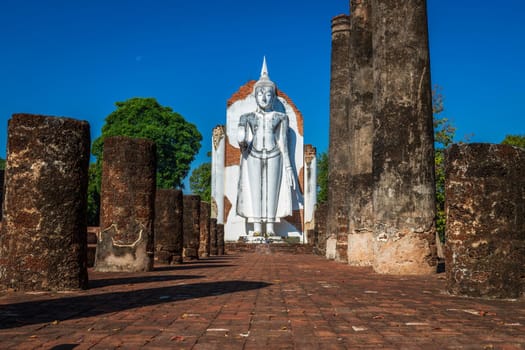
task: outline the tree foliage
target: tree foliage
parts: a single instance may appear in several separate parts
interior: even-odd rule
[[[317,203],[323,203],[327,201],[328,191],[328,170],[329,166],[328,161],[328,155],[325,151],[319,154],[317,162],[317,185],[318,189],[317,194]]]
[[[123,136],[147,138],[155,142],[157,151],[157,186],[161,188],[183,188],[183,180],[189,172],[191,163],[200,149],[202,137],[195,125],[186,121],[182,116],[175,112],[171,108],[162,106],[153,98],[132,98],[126,101],[116,103],[117,109],[106,118],[106,122],[102,129],[102,135],[93,142],[92,153],[97,159],[97,164],[100,165],[102,159],[104,139],[110,136]]]
[[[6,169],[5,168],[5,163],[6,161],[2,158],[0,158],[0,170]]]
[[[525,148],[525,135],[516,135],[508,134],[501,143],[503,144],[510,145],[518,147]]]
[[[97,196],[100,190],[104,141],[106,137],[115,136],[124,136],[150,139],[156,143],[157,157],[157,187],[164,188],[183,188],[183,180],[189,172],[191,163],[200,149],[202,137],[194,124],[188,122],[179,114],[175,112],[170,108],[162,106],[153,98],[132,98],[123,102],[116,102],[117,109],[106,117],[101,136],[93,141],[92,152],[97,159],[95,165],[90,170],[89,200],[92,205],[89,214],[91,218],[96,217],[98,209]]]
[[[446,148],[452,144],[455,136],[456,129],[447,118],[443,117],[440,115],[444,110],[444,99],[439,86],[434,86],[432,98],[435,150],[435,177],[436,199],[436,229],[443,243],[445,239],[445,226],[446,222],[445,211],[445,174],[444,153]]]
[[[211,202],[211,163],[207,162],[202,164],[198,167],[194,169],[190,177],[190,186],[191,192],[195,194],[200,195],[202,201]]]

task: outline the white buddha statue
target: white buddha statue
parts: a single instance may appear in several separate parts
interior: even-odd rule
[[[265,59],[264,58],[260,79],[256,82],[253,93],[256,101],[257,107],[255,111],[242,115],[239,120],[237,139],[241,150],[240,176],[238,185],[237,214],[254,225],[254,235],[262,234],[264,225],[266,225],[266,235],[275,235],[274,224],[280,218],[292,215],[292,192],[295,188],[294,171],[290,161],[287,136],[289,120],[286,114],[274,110],[274,103],[276,99],[276,86],[269,78]]]

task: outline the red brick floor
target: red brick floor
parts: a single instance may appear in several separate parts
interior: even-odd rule
[[[262,250],[255,253],[246,253],[210,258],[173,267],[161,266],[151,273],[99,273],[90,271],[91,290],[63,293],[0,293],[0,349],[254,349],[525,349],[525,301],[480,300],[449,296],[444,291],[444,274],[423,277],[378,275],[365,268],[354,268],[313,255],[274,253]]]

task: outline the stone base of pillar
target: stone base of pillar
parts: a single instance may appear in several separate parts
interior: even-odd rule
[[[331,260],[335,260],[336,258],[336,253],[337,239],[334,237],[328,237],[326,241],[326,258]]]
[[[429,241],[425,234],[418,234],[409,232],[405,233],[400,232],[399,234],[395,235],[383,241],[380,233],[374,243],[374,258],[372,266],[375,272],[382,274],[402,275],[406,274],[415,275],[426,275],[436,273],[437,267],[430,264],[429,261],[433,261]]]
[[[336,246],[336,255],[335,259],[336,261],[345,263],[348,262],[348,255],[347,257],[348,251],[348,244],[346,240],[347,239],[341,240],[341,236],[338,241],[337,239]],[[346,235],[343,237],[346,238]]]
[[[374,258],[374,243],[373,232],[364,232],[356,234],[348,234],[348,250],[347,254],[348,258],[348,264],[352,266],[372,266]]]
[[[106,272],[115,272],[119,271],[134,272],[150,271],[153,270],[153,252],[147,250],[148,241],[146,235],[141,232],[137,235],[138,239],[134,242],[130,244],[120,244],[115,242],[114,238],[118,233],[117,228],[113,225],[99,233],[96,257],[95,266],[95,271]]]
[[[198,253],[197,249],[188,247],[184,247],[183,250],[183,257],[184,259],[193,260],[197,260],[198,258]]]
[[[155,253],[155,260],[159,263],[163,264],[172,265],[180,264],[184,261],[181,255],[175,255],[172,250],[157,250]]]

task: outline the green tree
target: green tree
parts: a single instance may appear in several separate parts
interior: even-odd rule
[[[0,170],[6,169],[5,168],[5,160],[2,158],[0,158]]]
[[[183,180],[189,172],[191,163],[200,149],[202,137],[195,125],[187,121],[179,114],[175,112],[170,108],[161,105],[153,98],[132,98],[123,102],[116,102],[117,109],[107,116],[100,137],[93,141],[92,152],[97,159],[90,178],[97,183],[89,185],[91,201],[96,202],[97,197],[92,191],[100,192],[104,139],[111,136],[124,136],[150,139],[156,143],[157,155],[157,187],[164,188],[183,188]],[[90,217],[97,216],[94,205],[90,213]]]
[[[446,222],[445,211],[445,174],[444,153],[446,148],[452,144],[455,135],[456,129],[447,118],[440,116],[440,115],[444,110],[444,98],[441,92],[442,89],[438,86],[434,86],[432,98],[433,106],[434,139],[435,143],[435,164],[436,208],[436,229],[443,243],[445,239],[445,226]]]
[[[317,203],[323,203],[327,201],[328,189],[328,156],[326,152],[319,153],[319,155],[317,162]]]
[[[211,162],[201,164],[198,168],[194,169],[190,177],[190,188],[193,193],[201,196],[201,200],[207,202],[211,202]]]
[[[525,135],[516,135],[508,134],[501,143],[503,144],[510,145],[518,147],[525,148]]]

